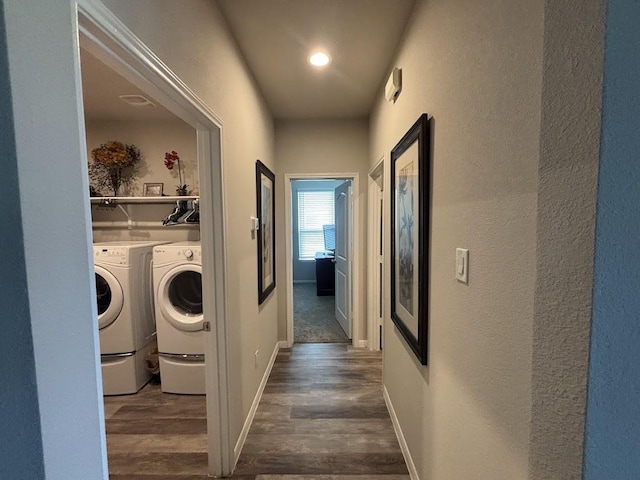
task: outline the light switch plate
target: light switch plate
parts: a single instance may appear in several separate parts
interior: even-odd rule
[[[469,253],[468,249],[456,248],[456,279],[464,284],[468,284]]]

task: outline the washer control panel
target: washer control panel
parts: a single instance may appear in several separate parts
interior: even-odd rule
[[[178,248],[175,246],[158,246],[154,248],[154,261],[155,265],[167,262],[185,261],[197,263],[201,263],[201,249],[197,247],[183,246]]]
[[[107,247],[94,247],[94,258],[96,261],[100,261],[111,264],[123,265],[127,264],[127,248]]]

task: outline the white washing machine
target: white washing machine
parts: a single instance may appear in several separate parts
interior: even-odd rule
[[[162,392],[184,394],[205,394],[203,311],[202,304],[202,287],[201,248],[199,242],[179,242],[153,247],[153,278],[161,383]]]
[[[164,242],[134,241],[97,243],[93,244],[101,359],[104,395],[118,395],[135,393],[150,380],[151,374],[146,370],[145,361],[147,353],[156,347],[156,333],[153,303],[153,289],[151,267],[153,247]]]

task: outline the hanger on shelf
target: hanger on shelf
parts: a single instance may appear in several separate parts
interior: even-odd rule
[[[188,200],[177,200],[175,208],[162,222],[164,226],[171,226],[187,224],[199,224],[199,199],[190,199]]]

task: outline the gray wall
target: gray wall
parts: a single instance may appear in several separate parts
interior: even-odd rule
[[[600,139],[604,11],[602,0],[577,0],[563,1],[545,0],[543,85],[542,89],[536,243],[536,264],[535,313],[533,327],[532,372],[532,404],[530,446],[530,479],[580,479],[582,474],[589,339],[591,309],[596,193]]]
[[[3,444],[33,441],[33,445],[24,448],[13,458],[13,449],[2,449],[3,478],[45,478],[49,480],[88,479],[107,479],[104,424],[99,367],[96,317],[93,284],[87,172],[85,147],[78,107],[81,101],[80,88],[74,75],[78,70],[78,48],[74,28],[71,2],[24,2],[20,0],[5,0],[3,4],[6,26],[11,91],[2,89],[3,104],[12,103],[16,145],[12,148],[4,137],[8,153],[7,171],[13,182],[11,190],[17,197],[5,199],[4,205],[12,205],[11,227],[4,225],[2,237],[12,245],[17,275],[10,289],[21,293],[14,298],[0,297],[3,322],[16,325],[7,331],[8,339],[21,353],[2,365],[4,369],[20,364],[16,371],[2,386],[3,404],[5,392],[21,395],[22,407],[9,412],[2,407],[0,435]],[[38,431],[38,418],[42,443],[32,438]],[[33,468],[21,469],[23,464],[33,463]],[[43,469],[45,474],[28,474]]]
[[[316,120],[277,120],[275,130],[276,184],[276,212],[284,212],[284,174],[318,174],[359,173],[360,182],[358,191],[354,192],[360,199],[359,219],[361,236],[355,239],[356,253],[362,266],[361,272],[356,272],[363,290],[366,291],[366,229],[367,177],[369,166],[367,160],[369,135],[367,119],[320,119]],[[285,246],[284,237],[289,233],[284,231],[284,215],[277,215],[276,220],[277,247],[277,271],[280,293],[278,310],[280,319],[278,334],[281,340],[286,340],[286,289],[290,287],[283,283],[286,275]],[[366,313],[364,296],[360,300],[361,323],[360,330],[366,339]]]
[[[3,11],[0,11],[0,114],[1,118],[0,147],[4,153],[3,173],[0,177],[0,197],[3,205],[15,205],[5,212],[0,240],[0,263],[8,274],[0,276],[0,307],[3,313],[2,330],[0,337],[0,399],[0,420],[3,426],[0,432],[0,478],[12,478],[17,471],[26,478],[44,478],[44,466],[36,378],[36,371],[29,304],[21,210],[15,201],[19,196],[18,160],[14,132],[11,95],[6,47],[6,33]]]
[[[421,479],[579,479],[581,475],[593,255],[595,196],[599,143],[603,10],[601,1],[449,2],[445,0],[418,0],[394,64],[403,68],[403,91],[394,105],[380,98],[371,118],[371,164],[388,151],[423,111],[432,115],[432,183],[429,330],[429,366],[421,366],[388,320],[385,325],[384,381]],[[454,281],[455,247],[470,248],[469,286]]]
[[[316,282],[315,271],[315,260],[299,260],[298,223],[298,211],[297,192],[309,190],[332,190],[344,182],[343,181],[325,180],[314,181],[306,180],[291,181],[292,197],[292,239],[293,261],[293,278],[294,282]]]
[[[432,114],[432,183],[428,366],[421,366],[388,317],[391,308],[387,298],[384,343],[384,385],[394,407],[418,473],[422,480],[526,480],[529,472],[529,424],[531,416],[531,362],[536,254],[536,216],[542,72],[543,0],[481,1],[418,0],[392,65],[403,69],[403,90],[395,103],[385,101],[381,90],[371,118],[370,166],[386,153],[385,194],[389,199],[389,152],[422,113]],[[468,286],[455,281],[455,247],[470,249]],[[385,214],[388,233],[389,211]],[[389,241],[385,252],[389,259]]]

